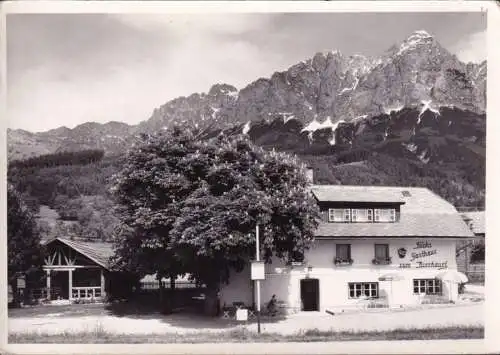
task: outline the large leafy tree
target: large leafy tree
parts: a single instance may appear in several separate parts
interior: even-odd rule
[[[40,237],[35,219],[29,209],[23,202],[18,192],[9,183],[8,188],[7,204],[8,216],[7,222],[8,246],[8,281],[11,286],[14,293],[14,301],[16,304],[20,301],[17,297],[17,278],[21,275],[25,275],[29,279],[31,275],[35,274],[40,270],[43,257],[43,251],[40,242]]]
[[[191,182],[185,178],[183,168],[180,163],[183,158],[195,152],[194,137],[188,132],[176,131],[167,137],[157,136],[144,136],[142,141],[128,153],[122,169],[113,178],[112,192],[117,203],[117,211],[120,221],[115,231],[116,239],[116,256],[113,264],[119,269],[129,271],[142,276],[148,274],[155,274],[159,280],[166,276],[174,277],[183,274],[180,262],[175,253],[169,246],[169,236],[174,222],[180,211],[178,202],[184,200],[193,189]]]
[[[313,239],[313,232],[317,225],[318,210],[308,191],[303,167],[297,159],[285,154],[266,151],[254,145],[244,136],[231,137],[222,134],[210,139],[200,139],[192,131],[176,129],[161,136],[152,137],[147,143],[130,152],[126,165],[116,178],[114,190],[121,208],[124,235],[119,243],[118,252],[120,262],[137,270],[171,275],[188,273],[214,293],[222,283],[229,282],[231,272],[242,270],[255,255],[255,226],[260,224],[262,233],[261,246],[262,255],[265,261],[271,262],[273,255],[287,260],[304,252]]]

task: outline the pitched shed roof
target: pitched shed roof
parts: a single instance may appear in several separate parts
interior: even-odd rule
[[[485,211],[478,211],[474,212],[466,212],[462,214],[467,223],[468,223],[474,234],[485,234]]]
[[[112,243],[98,242],[86,242],[71,240],[63,238],[58,237],[46,242],[46,245],[56,241],[59,241],[85,256],[99,265],[107,269],[111,266],[109,264],[109,260],[114,254],[113,247]]]

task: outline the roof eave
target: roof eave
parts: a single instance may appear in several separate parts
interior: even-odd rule
[[[319,236],[315,236],[314,239],[369,239],[382,238],[395,239],[400,238],[404,239],[415,238],[441,239],[471,239],[476,236],[470,235],[466,235],[468,236],[463,235],[447,236],[440,236],[418,235],[396,235],[390,236],[373,235],[355,236],[341,235],[343,236],[333,235],[330,236],[323,235]]]
[[[392,201],[388,200],[380,201],[368,201],[348,200],[332,200],[330,199],[326,200],[322,200],[318,199],[315,195],[317,201],[323,203],[349,203],[353,204],[360,203],[385,204],[394,204],[401,205],[406,204],[406,201]]]
[[[88,258],[94,262],[108,271],[110,271],[110,266],[103,263],[93,257],[82,251],[67,243],[64,239],[57,237],[47,242],[46,245],[53,242],[57,240],[69,247],[75,250],[81,254]]]

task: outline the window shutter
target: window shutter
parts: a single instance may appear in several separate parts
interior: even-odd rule
[[[368,209],[367,212],[367,217],[368,221],[372,222],[373,220],[373,211],[372,209]]]

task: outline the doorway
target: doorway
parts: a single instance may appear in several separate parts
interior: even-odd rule
[[[301,295],[302,311],[319,311],[319,279],[304,279],[300,281],[300,291]]]
[[[69,299],[69,284],[68,271],[52,271],[51,282],[51,295],[53,299]]]

